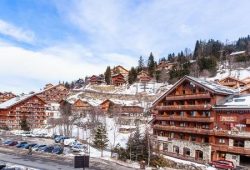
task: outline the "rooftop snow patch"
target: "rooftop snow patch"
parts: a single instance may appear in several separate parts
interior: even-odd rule
[[[15,97],[0,104],[0,109],[6,109],[12,106],[25,100],[35,95],[33,94],[29,94],[27,95],[22,95]]]

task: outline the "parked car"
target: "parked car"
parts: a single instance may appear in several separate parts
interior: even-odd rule
[[[8,145],[13,141],[11,140],[7,140],[3,142],[4,145]]]
[[[59,135],[53,134],[55,135],[52,135],[53,140],[54,139],[63,135]]]
[[[52,153],[58,154],[62,154],[63,152],[63,148],[59,146],[55,146],[53,150],[52,149]]]
[[[234,170],[235,168],[234,163],[232,161],[226,160],[218,160],[216,161],[212,161],[210,164],[211,166],[216,168],[230,170]]]
[[[70,139],[64,139],[64,145],[67,146],[73,145],[72,144],[77,142],[77,140],[73,138],[68,138]]]
[[[14,146],[18,144],[18,142],[16,141],[12,141],[7,145],[10,146]]]
[[[19,142],[16,146],[17,148],[21,148],[25,146],[27,143],[27,142],[22,141],[24,142]]]
[[[61,136],[57,137],[56,136],[55,141],[56,143],[60,143],[64,142],[65,139],[69,139],[69,137]]]
[[[32,143],[34,144],[28,144],[24,145],[24,147],[22,148],[29,149],[29,147],[33,147],[37,144]]]
[[[44,151],[44,149],[48,146],[47,145],[40,147],[36,150],[41,152]]]
[[[40,150],[44,152],[51,153],[54,148],[53,146],[48,146],[44,147]]]
[[[87,146],[85,145],[80,144],[72,146],[71,150],[74,152],[82,152],[87,151]]]
[[[40,145],[38,144],[32,147],[33,152],[34,151],[37,151],[43,147],[47,146],[45,145]]]

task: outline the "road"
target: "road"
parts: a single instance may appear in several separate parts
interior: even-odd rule
[[[77,170],[74,168],[73,167],[73,163],[60,163],[46,159],[40,158],[35,158],[31,156],[24,156],[9,154],[0,153],[0,161],[8,163],[11,163],[37,169],[42,170]],[[128,168],[108,161],[100,160],[96,160],[90,160],[90,168],[86,168],[86,170],[118,170],[116,169],[123,170],[129,170],[132,168]],[[82,169],[83,168],[79,168],[77,169]]]

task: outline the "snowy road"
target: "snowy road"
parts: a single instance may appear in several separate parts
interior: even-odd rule
[[[72,170],[70,169],[74,170],[73,165],[73,163],[65,163],[52,161],[47,159],[39,158],[34,158],[31,156],[19,156],[15,155],[7,154],[0,153],[0,161],[6,162],[7,163],[11,163],[19,165],[26,166],[42,170]],[[99,170],[118,170],[116,169],[123,170],[128,170],[132,168],[127,168],[123,166],[118,165],[118,164],[107,161],[96,159],[92,159],[91,157],[90,164],[90,168],[88,169]]]

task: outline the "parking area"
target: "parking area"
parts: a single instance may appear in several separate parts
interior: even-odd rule
[[[71,156],[82,154],[87,154],[88,152],[88,146],[73,138],[69,138],[64,136],[52,136],[50,137],[45,135],[45,136],[40,135],[38,136],[34,136],[28,133],[13,134],[5,131],[1,131],[0,145],[4,146],[9,147],[18,151],[27,149],[27,155],[29,151],[30,152],[44,152],[53,154],[57,154]]]

